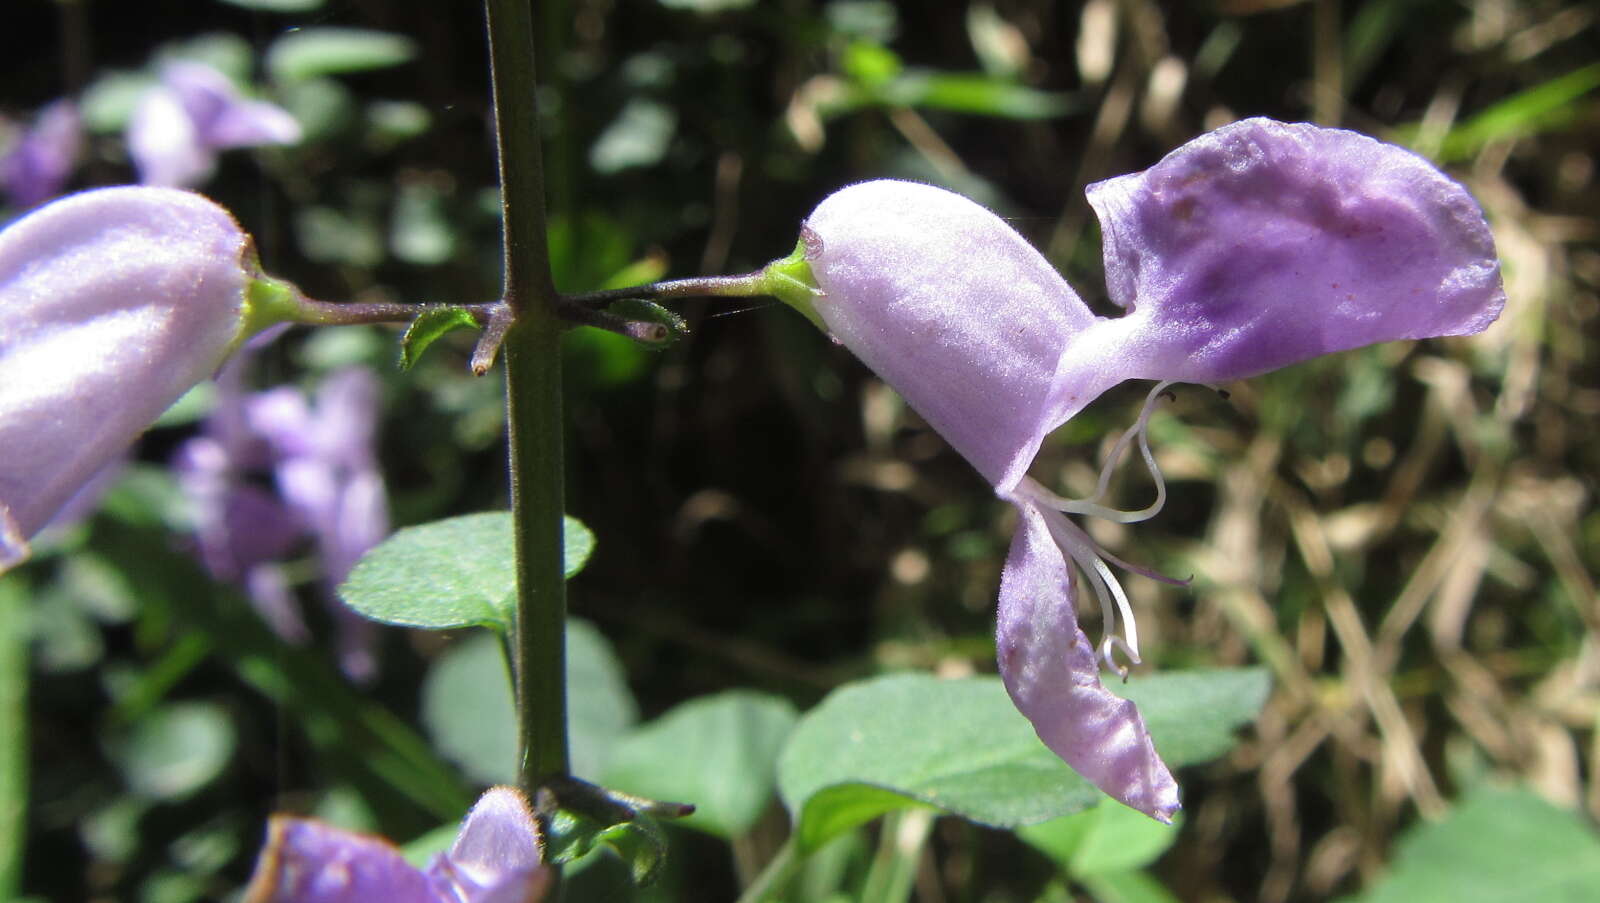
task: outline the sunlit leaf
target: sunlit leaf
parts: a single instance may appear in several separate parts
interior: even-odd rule
[[[185,798],[211,781],[223,770],[232,755],[235,740],[233,727],[226,711],[218,705],[202,702],[178,702],[163,706],[136,722],[128,734],[114,742],[112,753],[132,791],[147,798],[168,800]]]
[[[796,821],[802,849],[814,849],[842,831],[898,808],[931,806],[989,826],[1014,827],[1077,812],[1104,799],[1100,792],[1070,769],[1038,740],[1030,723],[1015,710],[997,677],[941,681],[926,674],[905,674],[872,679],[841,687],[801,719],[779,761],[779,792]],[[1166,673],[1138,679],[1124,689],[1139,705],[1162,756],[1173,767],[1214,758],[1233,746],[1235,730],[1255,717],[1270,686],[1265,671],[1249,670]]]
[[[405,36],[372,30],[330,26],[294,29],[273,42],[266,54],[267,69],[278,82],[293,82],[325,75],[365,71],[395,66],[410,61],[417,54],[414,42]]]
[[[1464,903],[1521,900],[1549,903],[1578,903],[1600,900],[1600,836],[1584,819],[1527,791],[1482,787],[1473,790],[1444,821],[1420,824],[1400,839],[1390,872],[1356,900],[1360,903],[1406,903],[1437,900]]]
[[[484,512],[402,529],[363,556],[339,591],[341,596],[350,607],[367,618],[389,624],[432,629],[484,626],[506,629],[511,622],[515,584],[515,556],[510,512]],[[582,568],[594,546],[594,536],[576,519],[565,518],[565,576],[570,578]]]
[[[407,370],[412,368],[431,344],[449,332],[464,328],[476,328],[478,324],[472,313],[458,307],[431,308],[418,315],[407,328],[401,339],[401,354],[400,361],[402,369]]]

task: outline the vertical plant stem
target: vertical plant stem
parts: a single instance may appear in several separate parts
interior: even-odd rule
[[[561,324],[556,314],[557,299],[548,261],[538,123],[531,0],[486,0],[502,202],[506,300],[516,314],[503,346],[506,371],[511,495],[517,563],[517,615],[512,639],[515,694],[519,717],[520,786],[532,796],[547,779],[568,773],[564,636],[562,404],[560,353]]]
[[[5,738],[0,744],[0,900],[19,899],[26,837],[28,742],[27,728],[28,644],[29,639],[27,601],[29,596],[19,574],[0,581],[0,738]]]
[[[910,809],[891,813],[885,817],[881,829],[879,846],[865,880],[859,899],[863,903],[902,903],[909,900],[918,867],[935,821],[935,812],[923,809]]]

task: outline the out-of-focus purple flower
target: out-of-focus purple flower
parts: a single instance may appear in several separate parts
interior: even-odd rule
[[[1097,318],[1043,257],[997,217],[967,199],[927,185],[874,181],[847,187],[824,201],[806,222],[806,256],[818,293],[806,301],[832,334],[903,395],[1019,512],[1020,523],[1002,574],[997,631],[998,669],[1013,700],[1049,748],[1111,796],[1164,822],[1179,808],[1177,785],[1156,752],[1136,706],[1108,692],[1099,681],[1100,659],[1113,666],[1116,647],[1138,664],[1138,637],[1126,596],[1103,559],[1119,563],[1065,516],[1075,512],[1131,522],[1155,515],[1166,495],[1144,435],[1150,404],[1115,449],[1094,497],[1062,499],[1025,475],[1044,438],[1107,389],[1129,378],[1212,382],[1246,377],[1325,353],[1387,340],[1478,333],[1497,317],[1505,301],[1492,239],[1479,207],[1465,190],[1415,154],[1351,132],[1253,118],[1212,132],[1176,150],[1150,170],[1090,186],[1087,193],[1103,224],[1108,288],[1126,316]],[[1141,511],[1118,511],[1102,504],[1110,471],[1135,438],[1158,486],[1157,503]],[[1101,603],[1107,634],[1097,653],[1077,623],[1071,562]]]
[[[75,104],[71,100],[62,99],[51,103],[40,111],[34,123],[0,159],[0,183],[13,206],[31,208],[58,195],[70,176],[81,150],[83,135],[82,123]]]
[[[184,444],[175,462],[182,486],[194,505],[202,557],[211,573],[218,578],[245,582],[261,615],[286,639],[299,642],[308,635],[276,564],[308,535],[314,541],[322,564],[325,597],[340,626],[340,662],[346,674],[361,681],[375,675],[375,626],[342,606],[334,591],[363,553],[388,535],[387,497],[375,454],[379,383],[369,370],[351,367],[331,374],[317,392],[314,405],[299,389],[285,386],[249,396],[241,389],[239,367],[228,367],[219,379],[220,396],[202,435]],[[268,476],[276,491],[265,488]]]
[[[192,386],[210,376],[246,334],[246,290],[256,274],[249,238],[226,211],[199,195],[173,189],[122,187],[80,193],[42,207],[0,232],[0,573],[26,558],[30,538],[88,481],[136,439],[156,417]]]
[[[548,894],[552,874],[541,862],[542,839],[539,826],[524,795],[512,787],[493,787],[483,795],[468,814],[450,850],[435,857],[424,870],[411,866],[394,846],[382,838],[345,831],[313,820],[286,816],[273,816],[253,877],[245,893],[246,903],[470,903],[538,903]]]
[[[297,120],[276,104],[243,98],[227,76],[206,64],[178,60],[164,65],[159,84],[143,95],[127,127],[128,148],[144,184],[195,187],[212,173],[217,152],[226,149],[298,142],[303,134]]]

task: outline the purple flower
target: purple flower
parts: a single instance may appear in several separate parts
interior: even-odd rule
[[[541,864],[542,837],[539,826],[523,794],[511,787],[493,787],[483,795],[468,814],[450,850],[435,857],[425,870],[412,867],[395,847],[381,838],[345,831],[308,819],[274,815],[245,898],[246,903],[357,903],[364,900],[385,903],[537,903],[544,898],[551,884],[551,872]]]
[[[195,187],[212,173],[218,150],[299,142],[303,132],[293,116],[273,103],[244,99],[226,75],[207,65],[189,60],[167,63],[161,71],[161,82],[142,97],[127,127],[127,143],[143,184]]]
[[[199,195],[173,189],[122,187],[79,193],[40,208],[0,232],[0,573],[26,558],[30,538],[89,480],[134,441],[157,416],[193,385],[210,376],[246,333],[246,293],[256,270],[249,238],[226,211]]]
[[[1493,321],[1505,303],[1492,238],[1478,206],[1463,188],[1412,153],[1351,132],[1253,118],[1201,136],[1146,171],[1091,185],[1087,194],[1103,224],[1108,288],[1126,316],[1095,317],[1047,261],[997,217],[967,199],[930,186],[884,181],[853,185],[824,200],[806,223],[807,260],[819,291],[809,302],[828,330],[890,384],[1019,511],[1020,523],[1002,574],[997,629],[998,666],[1010,696],[1048,747],[1109,795],[1164,822],[1179,808],[1177,784],[1155,750],[1137,708],[1103,688],[1098,669],[1118,648],[1138,664],[1138,637],[1126,597],[1095,542],[1065,514],[1091,514],[1129,523],[1155,515],[1166,496],[1143,433],[1150,406],[1118,444],[1093,498],[1063,499],[1025,475],[1044,438],[1107,389],[1127,379],[1214,382],[1247,377],[1315,356],[1386,340],[1476,333]],[[1101,505],[1111,469],[1135,437],[1159,487],[1155,505],[1126,513]],[[1108,635],[1097,651],[1076,623],[1074,569],[1102,606]]]
[[[263,617],[285,640],[303,641],[308,634],[276,563],[308,536],[315,541],[322,564],[325,597],[339,622],[342,667],[351,678],[366,679],[375,675],[374,625],[345,608],[333,591],[363,554],[388,534],[387,497],[375,455],[379,383],[369,370],[351,367],[331,374],[317,392],[314,405],[301,390],[286,386],[247,396],[241,385],[242,371],[238,360],[219,376],[219,398],[202,434],[184,444],[175,462],[181,484],[196,509],[196,525],[203,561],[217,578],[244,582]],[[262,486],[262,476],[271,476],[276,492]]]
[[[0,183],[12,204],[22,208],[31,208],[59,194],[71,173],[81,149],[82,141],[82,124],[76,107],[70,100],[58,100],[42,108],[33,124],[0,160]]]

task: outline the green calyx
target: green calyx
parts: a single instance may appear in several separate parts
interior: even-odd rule
[[[798,311],[825,333],[829,331],[814,307],[814,299],[823,293],[817,286],[806,255],[806,242],[802,239],[790,255],[772,262],[762,269],[759,276],[760,292],[775,297]]]
[[[242,342],[279,323],[302,321],[302,293],[290,283],[258,273],[249,280],[243,305],[243,317],[238,341]]]

